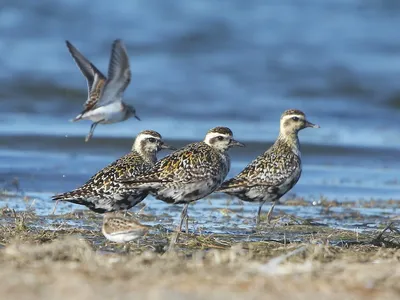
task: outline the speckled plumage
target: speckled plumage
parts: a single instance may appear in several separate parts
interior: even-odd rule
[[[118,216],[114,214],[106,213],[104,216],[102,227],[102,232],[105,237],[109,240],[113,242],[119,243],[123,243],[140,238],[148,232],[151,226],[144,225],[135,219]]]
[[[203,142],[193,143],[188,145],[182,149],[178,150],[158,161],[152,169],[144,174],[131,179],[124,179],[123,181],[128,188],[137,188],[151,193],[158,199],[162,200],[168,203],[178,204],[182,203],[186,204],[182,213],[180,231],[183,222],[183,218],[187,217],[186,212],[188,203],[198,200],[210,194],[218,188],[225,178],[229,171],[230,167],[230,159],[227,152],[230,147],[243,145],[233,139],[231,130],[225,127],[217,127],[209,130]]]
[[[300,148],[298,137],[298,131],[306,127],[318,127],[307,121],[303,112],[296,110],[287,110],[282,114],[281,119],[280,133],[274,145],[248,165],[248,166],[235,177],[224,182],[218,190],[218,191],[233,195],[245,201],[254,202],[260,202],[257,220],[258,224],[262,205],[267,201],[273,201],[273,205],[268,215],[268,221],[269,221],[275,202],[291,189],[298,181],[302,172]]]
[[[134,189],[129,189],[119,190],[122,185],[119,181],[120,179],[128,176],[133,178],[151,169],[156,161],[156,153],[162,149],[171,148],[163,142],[160,134],[151,130],[145,130],[140,133],[135,140],[131,152],[123,156],[97,173],[92,177],[82,186],[73,191],[54,196],[52,200],[59,200],[87,206],[90,209],[98,213],[108,212],[128,209],[139,203],[147,196],[147,192]]]
[[[197,200],[206,196],[222,183],[228,172],[230,167],[230,160],[228,155],[215,150],[210,146],[203,142],[191,144],[161,160],[148,172],[144,175],[135,177],[133,186],[137,186],[136,182],[140,182],[140,188],[147,188],[155,194],[157,198],[166,202],[178,204]]]
[[[123,121],[132,116],[137,118],[135,109],[131,106],[126,104],[121,100],[124,92],[131,80],[131,73],[129,63],[129,59],[124,45],[122,41],[117,39],[113,42],[108,74],[108,78],[105,76],[86,58],[68,41],[66,41],[67,48],[81,71],[87,80],[88,90],[88,97],[84,105],[84,110],[71,121],[89,120],[93,121],[90,131],[86,138],[86,142],[90,139],[97,124],[109,124]]]

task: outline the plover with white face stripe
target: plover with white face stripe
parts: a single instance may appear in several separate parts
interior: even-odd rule
[[[216,127],[208,131],[205,137],[204,141],[190,144],[183,148],[178,150],[158,161],[153,168],[144,174],[130,179],[129,178],[122,180],[126,185],[127,188],[136,188],[144,191],[149,192],[157,198],[171,204],[185,204],[182,211],[177,235],[172,244],[178,239],[179,233],[182,229],[183,222],[186,220],[186,232],[188,232],[188,216],[187,212],[189,203],[206,197],[218,188],[224,180],[228,173],[230,168],[230,159],[227,152],[231,147],[244,145],[234,139],[232,131],[226,127]]]
[[[118,180],[125,177],[134,178],[152,168],[157,160],[156,154],[163,149],[175,149],[164,142],[161,136],[158,132],[151,130],[146,130],[139,133],[135,140],[131,152],[123,156],[91,177],[84,185],[72,191],[53,196],[52,199],[59,201],[67,201],[76,204],[84,205],[93,211],[100,213],[123,210],[127,210],[139,203],[149,194],[149,193],[135,189],[128,189],[120,190],[121,184]]]
[[[122,41],[118,39],[113,42],[107,78],[67,40],[66,43],[68,49],[79,68],[87,80],[88,88],[88,97],[84,105],[84,110],[71,121],[89,120],[93,121],[90,131],[85,140],[87,143],[93,135],[95,129],[98,124],[110,124],[124,121],[132,116],[139,120],[134,107],[126,104],[122,100],[123,94],[131,80],[131,74],[128,55],[125,47]]]
[[[298,181],[302,172],[300,146],[298,136],[298,132],[306,127],[319,128],[319,126],[307,121],[305,114],[299,110],[292,109],[284,112],[281,117],[280,122],[280,133],[275,143],[263,154],[258,157],[236,176],[224,182],[218,190],[220,192],[235,196],[244,201],[260,203],[257,215],[257,224],[259,224],[262,205],[267,201],[273,201],[272,206],[267,215],[267,219],[269,224],[275,203],[294,186]]]

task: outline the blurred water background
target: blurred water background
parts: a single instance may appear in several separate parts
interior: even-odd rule
[[[38,206],[47,209],[52,206],[50,195],[78,187],[97,171],[128,151],[136,134],[145,128],[159,131],[169,143],[179,146],[202,139],[207,129],[219,125],[231,127],[237,139],[246,143],[248,148],[232,150],[232,176],[273,143],[278,133],[280,114],[287,108],[303,109],[310,121],[320,125],[322,129],[307,129],[300,133],[304,170],[299,183],[286,198],[296,195],[312,201],[323,196],[331,199],[355,201],[362,199],[398,199],[399,192],[400,98],[400,2],[393,0],[287,0],[281,1],[243,0],[207,1],[165,0],[137,0],[111,1],[67,0],[20,1],[3,0],[0,9],[0,181],[8,190],[14,181],[25,194],[40,198]],[[83,142],[91,122],[69,123],[70,119],[79,113],[86,98],[86,82],[65,47],[65,39],[69,40],[103,72],[107,73],[111,43],[117,37],[125,41],[131,61],[132,81],[125,94],[125,101],[134,105],[142,121],[131,119],[123,123],[98,126],[90,143]],[[162,202],[153,202],[155,206],[166,207]],[[256,207],[250,205],[249,211],[254,214]],[[15,205],[9,199],[7,205]]]

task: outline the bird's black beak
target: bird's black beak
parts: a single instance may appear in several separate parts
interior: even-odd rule
[[[133,116],[138,120],[141,121],[141,119],[136,115]]]
[[[320,126],[316,124],[314,124],[306,120],[305,121],[305,127],[316,128],[320,128]]]
[[[176,149],[178,148],[168,145],[167,143],[163,142],[161,144],[161,149],[178,150]]]
[[[228,144],[232,147],[245,147],[245,146],[244,144],[240,142],[235,140],[236,139],[231,139],[230,143]]]

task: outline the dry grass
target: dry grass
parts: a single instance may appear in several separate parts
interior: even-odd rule
[[[257,243],[244,245],[238,244],[224,250],[193,251],[190,255],[186,253],[170,253],[158,254],[149,250],[137,255],[129,253],[125,255],[95,251],[85,239],[73,237],[65,237],[46,244],[30,244],[18,242],[7,245],[0,253],[0,292],[5,298],[32,299],[86,299],[90,298],[103,299],[126,299],[135,296],[145,299],[211,299],[240,299],[244,297],[251,299],[336,299],[394,299],[400,297],[400,272],[398,267],[400,259],[400,249],[387,249],[374,246],[360,246],[345,248],[324,245],[294,244],[287,246],[277,243]]]
[[[262,228],[280,236],[303,236],[303,242],[292,242],[290,238],[279,241],[237,241],[237,237],[229,235],[183,235],[176,252],[164,252],[171,234],[159,228],[138,244],[132,243],[127,247],[106,243],[98,230],[70,227],[67,221],[84,218],[80,212],[59,217],[60,223],[55,230],[38,229],[36,225],[44,221],[31,212],[18,213],[6,209],[1,212],[3,222],[0,228],[1,245],[0,250],[0,293],[4,299],[130,299],[135,296],[139,299],[239,299],[245,298],[252,299],[395,299],[400,296],[400,252],[399,245],[385,243],[398,237],[398,232],[386,232],[379,236],[360,235],[356,241],[356,233],[321,226],[301,225],[297,221],[290,225]],[[340,246],[332,246],[330,240],[353,240]],[[94,215],[88,214],[87,222],[95,224],[100,220]]]
[[[141,243],[131,243],[126,247],[106,242],[99,231],[101,217],[88,211],[76,211],[67,215],[39,217],[31,210],[20,212],[5,208],[0,211],[0,296],[5,299],[131,299],[135,297],[139,299],[295,299],[396,299],[400,297],[400,235],[396,228],[387,227],[382,235],[340,230],[313,224],[303,219],[285,217],[284,221],[278,220],[271,226],[263,225],[255,232],[240,236],[219,234],[182,234],[175,252],[165,252],[172,234],[159,224]],[[83,224],[77,227],[75,221]]]

